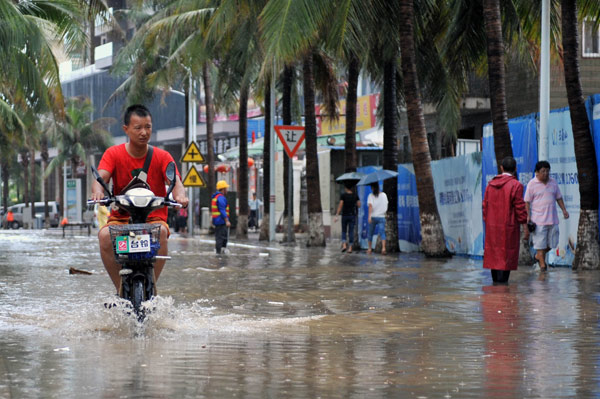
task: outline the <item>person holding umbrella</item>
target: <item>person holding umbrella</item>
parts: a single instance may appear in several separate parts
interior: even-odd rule
[[[386,254],[385,216],[387,211],[388,203],[388,199],[385,193],[379,191],[379,181],[397,177],[398,173],[394,171],[384,169],[380,169],[365,175],[361,178],[357,185],[370,185],[372,191],[367,198],[368,210],[368,254],[372,253],[371,245],[373,236],[376,232],[381,237],[382,243],[382,254]]]
[[[372,191],[367,198],[368,210],[368,221],[369,225],[368,230],[368,248],[367,252],[369,255],[372,251],[372,239],[375,232],[381,237],[382,243],[382,248],[381,253],[385,255],[386,253],[385,217],[388,205],[388,200],[386,195],[384,192],[380,192],[378,181],[370,184],[370,186]]]
[[[352,247],[354,243],[354,228],[356,221],[357,210],[361,205],[360,201],[357,195],[354,191],[354,184],[347,182],[345,184],[344,192],[341,197],[337,211],[334,220],[336,223],[341,211],[342,219],[342,252],[348,250],[348,254],[352,252]],[[347,246],[346,237],[348,231],[348,244]]]

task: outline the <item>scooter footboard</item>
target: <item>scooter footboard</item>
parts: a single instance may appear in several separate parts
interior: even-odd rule
[[[155,258],[160,247],[160,234],[161,224],[149,224],[144,224],[109,225],[109,229],[115,257],[118,260],[126,259],[129,261],[143,261]]]

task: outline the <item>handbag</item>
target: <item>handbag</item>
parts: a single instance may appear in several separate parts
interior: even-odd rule
[[[529,231],[530,232],[534,232],[536,229],[536,225],[535,223],[530,221],[530,222],[527,223],[527,227]]]

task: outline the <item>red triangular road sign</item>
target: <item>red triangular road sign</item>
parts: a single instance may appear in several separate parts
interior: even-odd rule
[[[295,154],[303,141],[305,137],[305,127],[301,126],[280,125],[276,125],[274,128],[278,136],[281,141],[286,152],[291,159]]]

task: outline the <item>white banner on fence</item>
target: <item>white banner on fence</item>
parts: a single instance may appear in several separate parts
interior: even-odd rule
[[[482,192],[482,167],[481,158],[482,154],[479,152],[457,157],[443,159],[431,163],[438,210],[442,221],[447,247],[452,253],[483,256]]]
[[[566,220],[562,217],[562,212],[558,208],[560,236],[558,247],[551,250],[549,254],[549,263],[555,265],[572,265],[576,243],[580,206],[580,199],[577,168],[574,149],[574,143],[569,110],[563,109],[551,113],[549,120],[550,135],[549,140],[548,161],[551,167],[550,176],[556,180],[562,194],[564,202],[570,217]]]

